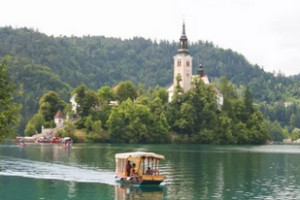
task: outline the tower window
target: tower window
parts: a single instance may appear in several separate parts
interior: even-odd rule
[[[188,61],[186,61],[186,66],[189,67],[190,66],[190,62]]]
[[[181,60],[178,60],[177,62],[177,66],[180,67],[181,65]]]

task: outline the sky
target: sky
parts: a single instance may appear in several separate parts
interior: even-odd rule
[[[0,27],[9,26],[16,28],[26,27],[35,29],[48,35],[58,36],[62,35],[71,36],[93,35],[129,39],[137,36],[159,41],[160,40],[179,41],[183,20],[186,25],[186,33],[190,43],[200,40],[212,42],[220,48],[231,49],[245,56],[250,63],[259,65],[266,71],[286,74],[286,76],[300,74],[300,0],[8,0],[1,3],[0,20]]]

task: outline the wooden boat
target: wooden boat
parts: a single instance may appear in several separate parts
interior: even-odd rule
[[[160,168],[159,170],[160,161],[165,159],[164,156],[150,152],[131,152],[129,153],[120,153],[115,155],[116,163],[116,181],[127,184],[150,185],[159,185],[163,181],[165,177],[160,174]]]

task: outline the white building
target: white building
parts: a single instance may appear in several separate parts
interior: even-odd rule
[[[56,125],[56,127],[62,127],[65,121],[65,118],[61,110],[59,110],[54,117],[54,121]]]
[[[209,84],[209,80],[207,75],[204,73],[202,65],[199,65],[198,72],[198,74],[193,76],[192,73],[192,61],[193,57],[189,54],[188,45],[188,40],[185,31],[185,25],[183,22],[182,36],[181,34],[180,40],[180,44],[176,54],[173,58],[174,58],[174,68],[173,83],[167,90],[169,94],[169,102],[171,101],[174,93],[174,89],[177,83],[176,78],[179,74],[180,75],[182,80],[179,85],[183,88],[184,92],[188,91],[189,90],[191,86],[192,78],[196,76],[201,76],[201,78],[205,84]],[[216,99],[218,106],[220,110],[223,104],[223,96],[217,88],[215,88],[216,90]]]
[[[76,93],[74,94],[73,94],[70,100],[72,107],[72,112],[73,110],[75,114],[76,113],[78,105],[76,101],[75,100],[75,99],[77,95]]]
[[[185,25],[183,22],[182,36],[181,34],[180,40],[180,44],[176,55],[172,58],[174,58],[174,67],[173,84],[169,87],[167,91],[169,92],[169,101],[171,101],[174,93],[174,88],[177,83],[176,78],[179,74],[180,75],[182,80],[179,85],[183,88],[184,92],[188,91],[190,89],[192,78],[192,58],[189,53],[188,46],[188,42],[187,37],[185,31]]]

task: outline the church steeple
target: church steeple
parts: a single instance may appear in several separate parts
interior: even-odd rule
[[[185,29],[185,22],[183,20],[183,27],[182,32],[182,36],[186,36]]]
[[[192,77],[192,58],[189,53],[188,46],[188,40],[186,35],[185,24],[183,21],[182,30],[182,34],[180,38],[180,43],[176,54],[174,57],[174,68],[173,87],[175,88],[177,81],[176,77],[180,74],[182,81],[181,79],[180,86],[185,90],[183,91],[187,91],[190,89]]]
[[[189,54],[188,45],[188,41],[185,30],[185,22],[183,22],[182,30],[182,34],[180,38],[180,43],[179,47],[177,51],[177,53],[180,53]]]

